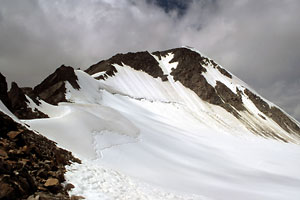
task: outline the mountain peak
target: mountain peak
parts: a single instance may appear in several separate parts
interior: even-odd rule
[[[51,104],[57,105],[60,102],[66,102],[65,96],[66,90],[65,82],[67,82],[71,84],[73,88],[78,90],[80,87],[77,82],[77,77],[74,72],[73,68],[69,66],[62,65],[58,68],[57,68],[55,72],[50,75],[41,83],[35,87],[33,91],[38,97]]]
[[[161,51],[157,51],[150,53],[147,51],[134,53],[118,54],[108,59],[91,66],[85,71],[95,78],[103,80],[109,79],[113,80],[118,74],[122,67],[127,66],[135,70],[144,72],[156,79],[159,78],[164,82],[168,82],[172,85],[178,82],[195,93],[203,101],[213,105],[220,106],[239,120],[249,129],[257,134],[263,135],[263,137],[267,137],[274,138],[285,141],[284,137],[279,136],[274,130],[261,126],[260,122],[249,122],[244,115],[256,115],[261,120],[266,121],[267,118],[272,120],[283,129],[289,133],[294,133],[300,137],[299,125],[277,107],[269,104],[262,98],[258,101],[253,97],[256,93],[250,90],[247,85],[234,76],[224,68],[211,59],[203,55],[195,49],[188,47],[182,47]],[[258,108],[258,113],[252,113],[249,103],[253,104]],[[164,69],[170,65],[172,66],[167,73]],[[265,104],[269,105],[264,107]]]

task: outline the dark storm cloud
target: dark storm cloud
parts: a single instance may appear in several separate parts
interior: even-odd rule
[[[146,50],[161,50],[186,45],[195,47],[224,66],[270,100],[282,107],[299,120],[300,116],[300,85],[299,81],[300,73],[300,23],[300,2],[296,0],[265,0],[259,1],[235,0],[200,0],[196,1],[168,0],[90,0],[86,1],[78,0],[54,1],[38,0],[2,0],[0,8],[0,63],[1,71],[11,80],[15,80],[22,85],[33,86],[63,63],[75,67],[85,68],[101,59],[107,58],[119,52]]]
[[[192,2],[192,0],[147,0],[147,3],[153,3],[157,5],[157,6],[162,8],[167,13],[171,12],[176,11],[178,12],[178,16],[180,17],[184,15],[188,9],[190,5]]]

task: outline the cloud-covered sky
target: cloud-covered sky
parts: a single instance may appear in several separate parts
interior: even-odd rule
[[[0,70],[10,81],[14,80],[22,86],[34,86],[62,64],[70,65],[75,68],[79,67],[85,69],[92,64],[121,52],[147,50],[151,51],[168,49],[185,45],[195,47],[209,57],[215,60],[247,83],[254,89],[268,99],[283,108],[300,121],[300,0],[200,0],[66,0],[1,0],[0,13]]]

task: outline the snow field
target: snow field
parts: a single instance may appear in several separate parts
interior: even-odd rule
[[[259,137],[250,132],[243,123],[220,107],[211,105],[203,101],[194,93],[178,82],[173,82],[170,70],[176,67],[176,63],[168,64],[172,57],[171,53],[159,61],[163,71],[168,77],[169,82],[162,82],[160,78],[155,79],[141,71],[137,71],[127,66],[114,65],[118,71],[116,75],[105,80],[97,80],[80,70],[76,70],[80,91],[74,89],[68,84],[66,97],[71,103],[62,103],[55,107],[55,113],[44,102],[41,107],[51,118],[24,121],[35,130],[39,131],[55,141],[61,146],[73,152],[84,161],[82,165],[74,164],[69,167],[66,176],[67,180],[76,186],[72,194],[84,196],[89,199],[203,199],[230,200],[234,199],[253,200],[300,200],[300,146],[293,144],[288,144]],[[250,113],[240,113],[244,119],[254,124],[259,123],[279,133],[283,131],[277,124],[269,119],[265,121],[257,117],[260,112],[246,97],[243,101]],[[236,86],[241,87],[236,79]]]
[[[76,187],[72,190],[70,194],[78,195],[79,194],[83,196],[87,199],[112,200],[161,200],[208,200],[208,198],[201,197],[197,195],[190,195],[184,194],[182,195],[171,192],[155,186],[138,181],[138,180],[125,175],[117,171],[107,168],[105,168],[96,162],[84,162],[82,165],[76,164],[67,167],[67,171],[66,176],[68,181],[72,182]]]

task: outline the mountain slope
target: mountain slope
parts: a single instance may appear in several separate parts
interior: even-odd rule
[[[37,134],[30,130],[23,124],[14,117],[12,118],[8,115],[12,115],[0,100],[0,120],[1,124],[0,133],[0,200],[23,199],[32,199],[35,197],[41,199],[70,199],[70,198],[67,192],[68,188],[61,184],[66,182],[64,175],[66,170],[65,165],[69,165],[73,162],[81,162],[69,152],[56,146],[55,142],[49,140],[41,135]]]
[[[128,67],[137,70],[143,71],[155,78],[161,78],[162,84],[167,85],[164,87],[170,87],[167,92],[163,91],[163,95],[172,92],[180,97],[165,96],[161,97],[154,93],[150,100],[161,100],[160,97],[165,101],[174,101],[178,103],[186,103],[190,108],[193,103],[195,107],[199,107],[199,105],[207,103],[221,107],[236,117],[247,129],[256,134],[266,137],[273,138],[285,141],[295,142],[299,141],[300,132],[299,123],[292,119],[283,112],[279,108],[263,99],[245,84],[212,60],[191,49],[185,48],[179,48],[151,54],[147,52],[133,53],[129,53],[124,55],[119,54],[106,61],[103,61],[90,67],[86,72],[98,79],[105,79],[104,84],[109,85],[118,90],[119,93],[127,93],[131,96],[141,98],[146,98],[149,93],[153,92],[148,90],[159,91],[162,87],[155,84],[152,88],[148,86],[141,87],[137,93],[137,88],[134,84],[139,85],[144,84],[139,80],[123,82],[124,87],[113,83],[126,80],[129,73],[136,74],[136,72],[131,73],[131,69],[127,70]],[[189,103],[192,101],[188,89],[192,90],[201,99],[197,102]],[[152,79],[148,82],[159,82]],[[189,96],[183,100],[182,96]],[[152,83],[145,83],[149,85]]]
[[[259,95],[246,84],[215,62],[191,48],[178,48],[165,51],[149,53],[145,52],[118,54],[109,59],[100,62],[83,71],[70,68],[55,71],[38,86],[33,89],[39,103],[29,99],[27,106],[45,113],[50,118],[23,120],[33,129],[39,131],[62,147],[71,151],[83,161],[83,165],[72,165],[65,177],[76,186],[72,193],[84,196],[88,199],[247,199],[299,199],[300,174],[298,169],[300,165],[300,136],[299,123],[279,108]]]

